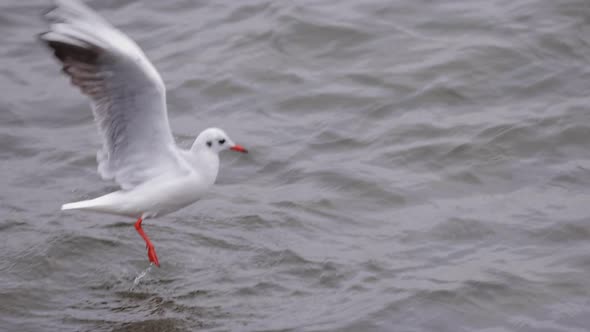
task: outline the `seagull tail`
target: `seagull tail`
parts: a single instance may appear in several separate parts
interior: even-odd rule
[[[65,210],[84,209],[90,208],[96,206],[96,203],[91,200],[84,200],[86,201],[81,201],[68,203],[62,205],[61,210]]]
[[[68,203],[61,206],[61,210],[84,210],[126,216],[136,216],[135,211],[128,211],[125,197],[122,197],[119,191],[92,199]]]

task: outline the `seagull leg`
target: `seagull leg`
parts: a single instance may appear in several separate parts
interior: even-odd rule
[[[154,246],[153,245],[148,237],[144,232],[141,225],[143,220],[140,216],[136,222],[135,225],[135,229],[144,240],[145,241],[148,252],[148,257],[150,261],[150,262],[154,263],[157,267],[160,267]]]

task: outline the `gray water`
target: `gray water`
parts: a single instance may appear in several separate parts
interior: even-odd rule
[[[133,219],[59,210],[62,203],[99,196],[117,188],[97,176],[95,154],[100,145],[87,100],[60,74],[58,65],[34,37],[45,28],[40,18],[48,1],[4,1],[0,5],[0,159],[0,331],[523,331],[589,331],[590,325],[590,5],[587,0],[454,0],[288,1],[252,0],[90,1],[93,7],[137,41],[161,73],[167,86],[170,122],[178,144],[186,148],[204,127],[219,126],[252,152],[248,155],[224,154],[218,183],[206,199],[175,213],[143,224],[156,246],[162,267],[152,268],[132,291],[133,280],[148,267],[144,244],[133,228]]]

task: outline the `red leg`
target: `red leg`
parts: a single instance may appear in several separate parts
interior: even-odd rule
[[[140,236],[143,238],[146,243],[146,246],[148,250],[148,259],[158,267],[160,266],[158,260],[155,249],[153,245],[148,237],[144,232],[141,225],[143,221],[141,217],[135,222],[135,227]]]

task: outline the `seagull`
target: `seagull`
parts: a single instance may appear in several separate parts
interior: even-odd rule
[[[121,189],[93,199],[64,204],[61,210],[82,210],[137,218],[135,228],[146,244],[149,262],[160,266],[154,246],[142,228],[143,220],[167,214],[188,206],[200,199],[215,182],[219,168],[219,152],[226,150],[248,153],[245,148],[233,142],[225,132],[218,128],[208,128],[200,133],[189,150],[177,148],[171,132],[167,114],[165,86],[160,75],[141,49],[133,40],[117,29],[86,5],[76,0],[55,0],[54,5],[44,16],[49,30],[39,35],[40,40],[50,48],[73,85],[79,88],[83,94],[89,97],[93,113],[103,144],[97,154],[98,172],[104,180],[114,180]]]

